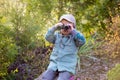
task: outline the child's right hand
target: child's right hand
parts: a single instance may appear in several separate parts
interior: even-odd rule
[[[56,30],[57,29],[61,29],[63,25],[64,24],[60,22],[56,24],[55,25]]]

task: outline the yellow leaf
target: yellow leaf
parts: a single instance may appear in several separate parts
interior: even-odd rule
[[[1,23],[6,23],[6,17],[4,17],[1,19]]]
[[[14,71],[14,72],[18,72],[18,71],[17,67]]]

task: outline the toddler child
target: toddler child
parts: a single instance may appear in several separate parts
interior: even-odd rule
[[[75,17],[71,14],[65,14],[61,16],[58,23],[54,25],[54,26],[50,28],[46,34],[45,39],[49,42],[53,44],[54,44],[54,46],[52,52],[50,56],[50,61],[49,65],[47,69],[42,75],[42,80],[54,80],[57,75],[58,77],[58,79],[56,80],[70,80],[70,77],[75,74],[75,71],[77,63],[77,58],[78,48],[82,46],[85,42],[85,36],[84,38],[83,34],[76,30],[76,22]]]

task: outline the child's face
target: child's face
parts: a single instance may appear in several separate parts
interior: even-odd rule
[[[71,32],[73,28],[73,23],[70,22],[64,19],[60,22],[64,24],[64,25],[68,25],[69,23],[70,27],[70,28],[66,30],[62,29],[61,28],[61,33],[64,35],[69,35]]]

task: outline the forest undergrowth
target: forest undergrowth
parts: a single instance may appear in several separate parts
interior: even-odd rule
[[[93,45],[100,42],[103,43],[99,46],[94,48],[93,47],[91,51],[80,55],[80,70],[77,70],[76,77],[75,75],[76,79],[78,77],[82,80],[108,80],[108,78],[110,78],[112,74],[110,72],[108,76],[108,71],[115,67],[116,64],[120,64],[120,46],[119,48],[120,42],[120,28],[119,20],[114,18],[116,22],[111,26],[106,34],[106,36],[107,37],[103,38],[96,39]],[[9,66],[7,71],[8,73],[8,75],[1,79],[6,80],[13,80],[11,79],[18,80],[32,80],[36,78],[47,68],[49,61],[50,51],[51,53],[52,47],[50,46],[48,47],[39,47],[31,51],[27,51],[18,55],[16,58],[16,60]],[[116,76],[118,76],[117,74]]]
[[[101,45],[95,49],[94,49],[89,53],[87,53],[91,56],[86,56],[82,55],[81,58],[81,69],[77,74],[77,76],[81,78],[81,80],[118,80],[120,79],[119,75],[120,77],[120,66],[119,68],[120,60],[120,45],[119,47],[120,43],[120,18],[116,17],[115,17],[112,19],[113,23],[110,27],[107,33],[106,32],[106,37],[104,39],[100,39],[96,40],[95,44],[99,42],[103,41]]]

